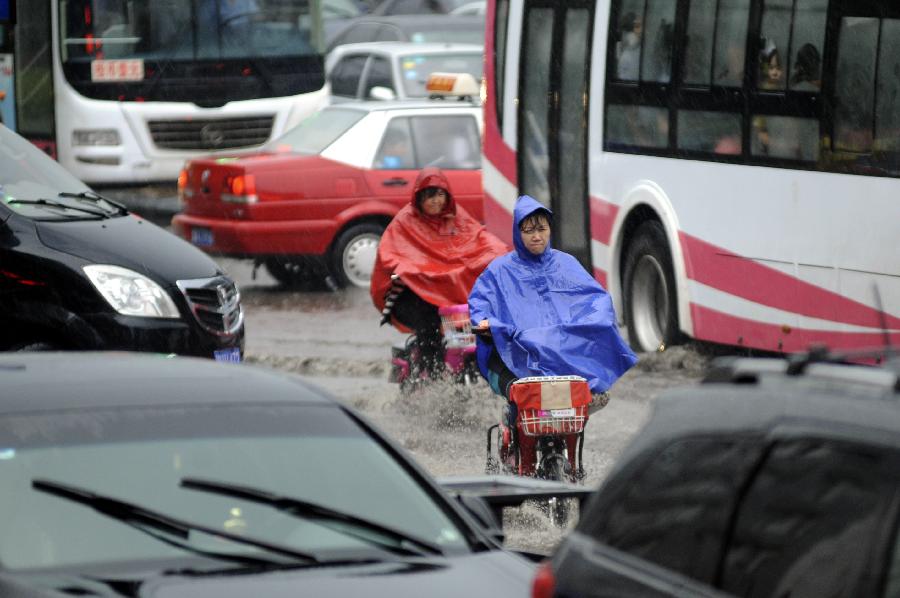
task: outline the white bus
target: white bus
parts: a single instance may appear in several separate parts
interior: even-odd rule
[[[838,349],[900,344],[900,96],[900,2],[883,0],[489,0],[486,35],[484,168],[485,216],[491,229],[509,240],[512,206],[518,194],[529,194],[555,210],[554,245],[577,256],[614,297],[635,349],[653,351],[687,337],[736,346],[781,352],[802,351],[819,342]]]
[[[91,183],[174,181],[186,158],[215,151],[257,147],[299,121],[325,101],[322,10],[320,0],[19,0],[10,50],[16,57],[16,130],[43,147],[73,174]]]

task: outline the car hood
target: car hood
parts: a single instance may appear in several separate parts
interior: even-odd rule
[[[468,556],[443,559],[424,559],[416,561],[333,567],[324,566],[264,573],[238,574],[231,573],[212,576],[155,576],[143,582],[118,577],[94,576],[87,578],[40,575],[29,579],[25,576],[10,576],[4,581],[0,575],[0,590],[12,592],[12,596],[43,595],[27,593],[64,588],[69,592],[92,596],[132,596],[136,598],[243,598],[249,596],[264,596],[268,598],[296,598],[300,596],[314,596],[318,598],[345,598],[349,596],[360,596],[402,598],[480,596],[499,598],[528,596],[535,565],[510,552],[492,551]]]
[[[221,274],[221,270],[211,258],[198,249],[154,224],[134,215],[101,220],[49,222],[35,222],[38,235],[42,243],[52,249],[81,258],[91,263],[118,265],[149,276],[164,284],[170,285],[176,280],[212,277]]]

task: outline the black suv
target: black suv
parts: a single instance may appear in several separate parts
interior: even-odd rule
[[[0,124],[0,350],[34,349],[135,350],[212,357],[228,362],[241,359],[244,340],[243,314],[237,287],[207,255],[163,229],[128,212],[124,207],[98,195],[27,141]]]
[[[831,363],[826,356],[811,355],[790,360],[733,358],[718,361],[700,386],[670,392],[658,400],[652,417],[587,506],[576,529],[563,542],[534,579],[534,596],[736,596],[767,597],[827,596],[831,597],[900,596],[900,374],[900,364],[877,367]]]

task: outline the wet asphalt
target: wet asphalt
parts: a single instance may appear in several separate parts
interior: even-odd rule
[[[431,473],[437,476],[484,474],[486,458],[486,429],[498,420],[503,404],[483,383],[467,388],[442,381],[411,396],[401,395],[398,386],[387,381],[391,346],[404,341],[405,335],[389,326],[378,326],[379,317],[366,289],[354,288],[333,291],[324,286],[305,291],[282,288],[263,267],[255,268],[251,260],[214,258],[239,285],[245,311],[247,363],[298,374],[364,414],[401,445]],[[586,487],[597,487],[614,466],[615,461],[649,416],[655,398],[668,387],[695,384],[707,361],[689,349],[675,347],[662,354],[641,355],[641,362],[614,385],[610,404],[591,418],[585,430],[584,461]],[[534,504],[504,513],[508,546],[548,553],[566,532],[554,527]],[[173,187],[160,187],[150,190],[146,188],[100,189],[108,196],[122,201],[138,214],[165,227],[178,207]]]

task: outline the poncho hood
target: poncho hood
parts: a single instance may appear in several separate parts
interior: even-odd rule
[[[478,363],[482,372],[487,378],[487,360],[494,347],[505,365],[518,377],[558,375],[580,375],[587,379],[593,392],[605,391],[636,362],[637,358],[620,336],[611,297],[572,255],[548,247],[540,256],[534,256],[522,243],[519,228],[521,221],[536,210],[546,208],[529,196],[521,196],[514,207],[513,235],[515,250],[493,261],[478,278],[469,296],[470,315],[474,325],[487,318],[492,332],[491,342],[478,338]]]
[[[371,299],[380,312],[384,307],[385,296],[391,287],[391,274],[397,274],[410,290],[427,302],[437,306],[467,303],[468,294],[475,280],[491,260],[507,252],[509,248],[495,236],[490,233],[463,208],[455,204],[448,180],[439,168],[424,168],[416,182],[410,203],[402,208],[387,227],[380,241],[370,288]],[[441,187],[449,194],[447,204],[439,216],[428,216],[417,207],[415,196],[418,191],[429,187]],[[404,329],[394,321],[395,326]]]
[[[552,211],[530,196],[524,194],[517,201],[514,207],[513,232],[513,240],[515,251],[520,258],[524,260],[540,262],[548,253],[552,246],[552,242],[549,242],[544,252],[540,255],[536,255],[526,248],[521,238],[520,227],[523,220],[535,212],[540,211],[546,212],[549,217],[552,217]]]

